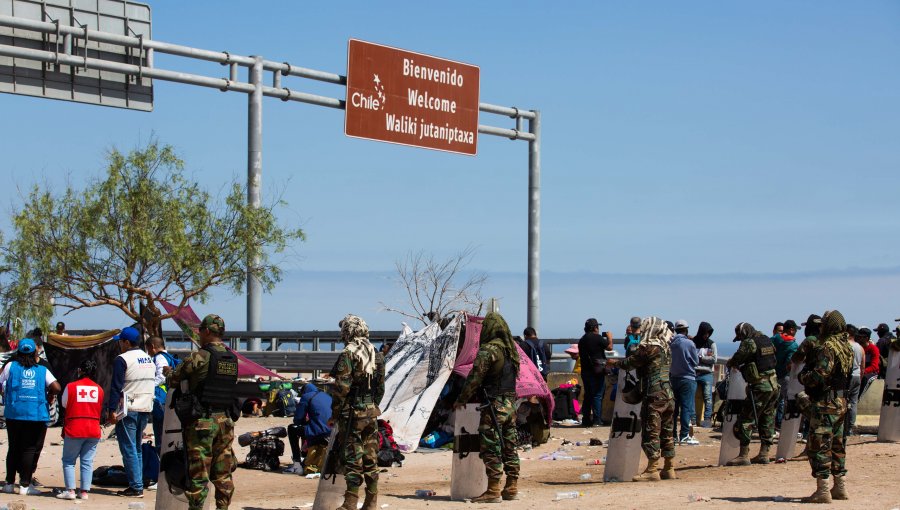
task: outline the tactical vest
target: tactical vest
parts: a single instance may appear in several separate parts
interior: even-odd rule
[[[517,375],[513,361],[508,356],[504,358],[502,366],[498,367],[496,362],[490,372],[485,378],[483,385],[484,390],[489,398],[494,398],[504,395],[516,395],[516,379]]]
[[[645,378],[645,384],[649,386],[655,383],[669,383],[669,374],[671,366],[671,353],[662,348],[658,348],[660,358],[651,362],[651,365],[646,368],[646,374],[642,374]]]
[[[5,406],[4,414],[7,419],[44,422],[49,421],[49,411],[46,396],[46,368],[40,365],[27,368],[23,367],[19,362],[14,361],[9,364],[9,377],[5,385]]]
[[[829,377],[828,384],[829,387],[833,392],[844,391],[848,389],[850,384],[852,367],[842,367],[839,362],[835,359],[835,365]]]
[[[775,348],[771,338],[764,336],[758,336],[753,339],[756,345],[756,357],[755,362],[759,376],[765,372],[773,370],[776,368],[777,361],[775,353]]]
[[[235,398],[234,393],[238,375],[238,362],[235,354],[227,350],[222,351],[215,349],[211,345],[207,345],[202,348],[209,353],[209,359],[207,375],[202,382],[199,391],[199,400],[202,406],[213,411],[223,411],[230,408]]]

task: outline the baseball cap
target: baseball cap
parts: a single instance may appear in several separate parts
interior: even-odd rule
[[[875,330],[876,331],[880,333],[886,332],[889,331],[889,326],[885,323],[880,323]]]
[[[641,326],[642,321],[640,317],[635,316],[630,319],[630,325],[633,329],[638,328]]]
[[[818,315],[814,314],[810,314],[806,321],[801,324],[803,326],[807,326],[807,324],[821,324],[821,317]]]
[[[676,321],[674,325],[675,329],[688,329],[689,325],[687,321],[683,319]]]
[[[132,344],[136,344],[140,343],[140,335],[139,331],[135,328],[131,327],[127,327],[122,330],[118,336],[120,340],[127,341]]]
[[[797,323],[793,320],[786,320],[783,325],[783,326],[785,330],[793,328],[794,329],[799,329]]]
[[[867,327],[863,327],[858,329],[855,335],[857,337],[862,337],[871,338],[871,335],[872,331]]]
[[[596,318],[590,318],[588,319],[587,319],[584,326],[586,330],[588,330],[599,327],[603,323],[599,323]]]
[[[215,314],[210,314],[205,316],[200,325],[200,329],[205,329],[215,334],[223,334],[225,331],[225,324],[223,319],[219,316]]]
[[[28,354],[35,353],[36,347],[34,340],[29,338],[24,338],[18,343],[17,351],[21,353]]]

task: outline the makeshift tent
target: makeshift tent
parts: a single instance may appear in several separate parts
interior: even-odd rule
[[[405,324],[401,335],[391,349],[386,359],[385,374],[385,393],[379,406],[382,411],[381,418],[390,422],[393,429],[393,436],[401,451],[410,452],[416,449],[437,401],[452,372],[456,357],[463,318],[459,315],[442,330],[437,322],[415,333]]]
[[[517,398],[526,398],[537,397],[543,406],[548,427],[552,416],[554,401],[549,388],[537,368],[517,344],[520,361],[520,368],[516,384]],[[464,343],[456,361],[453,372],[465,379],[471,371],[478,351],[483,317],[468,316],[466,323]]]
[[[199,346],[199,327],[201,320],[188,304],[180,309],[176,306],[170,303],[161,300],[160,302],[167,313],[177,312],[172,318],[180,328],[194,344]],[[236,351],[229,349],[238,358],[238,374],[239,378],[249,378],[264,377],[283,378],[279,374],[275,373],[256,363],[248,359]]]
[[[460,315],[448,322],[442,331],[438,323],[432,323],[416,333],[404,324],[403,331],[389,353],[386,362],[385,394],[381,402],[382,418],[390,422],[393,428],[395,440],[403,451],[415,451],[424,433],[440,430],[444,441],[453,439],[452,405],[472,367],[478,349],[482,318]],[[549,427],[553,406],[553,399],[537,368],[520,350],[520,372],[517,381],[517,397],[524,398],[538,397],[543,411],[543,425]],[[460,347],[459,342],[463,323],[465,327],[464,343]]]
[[[113,362],[120,352],[116,341],[111,340],[120,330],[112,330],[100,334],[87,337],[48,335],[48,339],[44,344],[44,351],[51,371],[63,388],[70,382],[76,380],[76,370],[84,359],[91,359],[97,362],[98,368],[95,381],[102,387],[107,389],[111,386]],[[107,390],[106,398],[110,397]]]

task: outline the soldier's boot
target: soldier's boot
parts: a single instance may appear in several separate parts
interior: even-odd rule
[[[507,475],[504,489],[500,492],[503,500],[517,500],[519,499],[517,487],[517,478]]]
[[[377,493],[370,492],[368,487],[365,492],[365,497],[363,505],[361,510],[375,510],[378,508],[377,503]]]
[[[646,469],[640,474],[632,478],[632,482],[644,482],[661,481],[660,470],[658,465],[659,461],[658,459],[649,459]]]
[[[832,503],[832,498],[828,488],[827,480],[818,476],[816,479],[817,483],[817,490],[812,495],[801,500],[804,503]]]
[[[359,495],[355,492],[345,491],[343,504],[335,510],[357,510],[358,496]]]
[[[838,475],[834,475],[834,483],[832,488],[830,492],[832,499],[837,500],[848,500],[849,496],[845,484],[844,476]]]
[[[500,503],[501,500],[500,478],[493,479],[493,478],[489,480],[487,490],[481,495],[471,499],[471,503]]]
[[[761,444],[760,449],[758,455],[751,459],[751,463],[756,464],[769,464],[769,453],[770,445],[765,444]]]
[[[726,466],[747,466],[751,465],[751,461],[749,455],[749,445],[741,445],[740,448],[739,455],[735,458],[727,462]]]
[[[664,480],[672,480],[677,478],[674,466],[674,457],[665,457],[664,460],[664,465],[662,469],[659,474],[660,478]]]

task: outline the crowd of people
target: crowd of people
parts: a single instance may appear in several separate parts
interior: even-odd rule
[[[42,494],[34,475],[56,398],[64,409],[62,466],[65,487],[56,495],[62,499],[89,499],[94,457],[105,425],[113,425],[129,485],[117,494],[127,497],[142,497],[145,486],[141,448],[146,426],[152,423],[156,451],[160,449],[164,405],[169,389],[184,383],[184,393],[194,400],[183,416],[190,482],[185,492],[192,508],[202,508],[211,481],[217,508],[228,508],[234,489],[230,474],[236,465],[232,448],[234,420],[239,409],[234,396],[238,359],[223,345],[224,320],[211,314],[199,325],[201,349],[182,362],[168,353],[161,337],[144,340],[136,328],[124,328],[115,339],[120,352],[113,362],[112,381],[107,389],[97,383],[98,360],[84,359],[72,380],[63,389],[41,355],[44,337],[38,329],[14,344],[6,331],[0,331],[0,348],[10,348],[11,356],[0,372],[8,433],[7,472],[3,492],[25,495]],[[882,375],[891,349],[900,350],[900,342],[884,323],[873,329],[847,324],[839,311],[827,311],[821,316],[812,313],[800,326],[793,320],[776,323],[770,337],[746,322],[736,325],[734,341],[741,343],[725,366],[743,376],[750,405],[743,405],[733,431],[741,447],[730,466],[770,463],[770,450],[787,415],[787,386],[795,376],[805,389],[795,400],[806,402],[801,411],[808,425],[807,455],[818,487],[807,503],[849,498],[845,483],[846,436],[854,433],[857,404],[874,379]],[[674,461],[677,445],[694,445],[693,428],[713,426],[714,368],[719,358],[712,325],[701,321],[692,337],[687,321],[668,322],[656,317],[633,317],[626,328],[625,357],[609,359],[612,338],[593,317],[585,322],[582,339],[565,351],[575,356],[585,389],[581,426],[600,426],[607,375],[614,370],[633,370],[641,378],[641,443],[648,465],[633,481],[677,479]],[[377,508],[378,472],[376,461],[378,404],[384,391],[385,357],[369,343],[366,322],[349,314],[339,323],[345,346],[332,372],[335,381],[326,393],[308,383],[299,397],[293,425],[289,429],[293,464],[288,472],[316,472],[327,462],[323,457],[333,426],[347,438],[336,453],[347,483],[342,509],[357,509],[360,488],[365,487],[364,509]],[[483,321],[478,355],[454,407],[458,409],[477,396],[489,405],[481,407],[480,451],[488,477],[488,489],[474,502],[495,502],[518,499],[519,460],[516,451],[516,382],[520,361],[516,343],[546,379],[550,355],[533,328],[524,329],[524,338],[513,337],[502,315],[490,312]],[[760,451],[751,459],[749,449],[754,428],[760,437]],[[704,410],[698,414],[694,403],[699,391]],[[304,456],[299,449],[301,439],[308,445]],[[56,333],[63,334],[66,326],[60,323]],[[76,464],[80,465],[80,484],[76,477]],[[805,339],[797,341],[801,326]],[[826,480],[835,479],[830,491]]]

